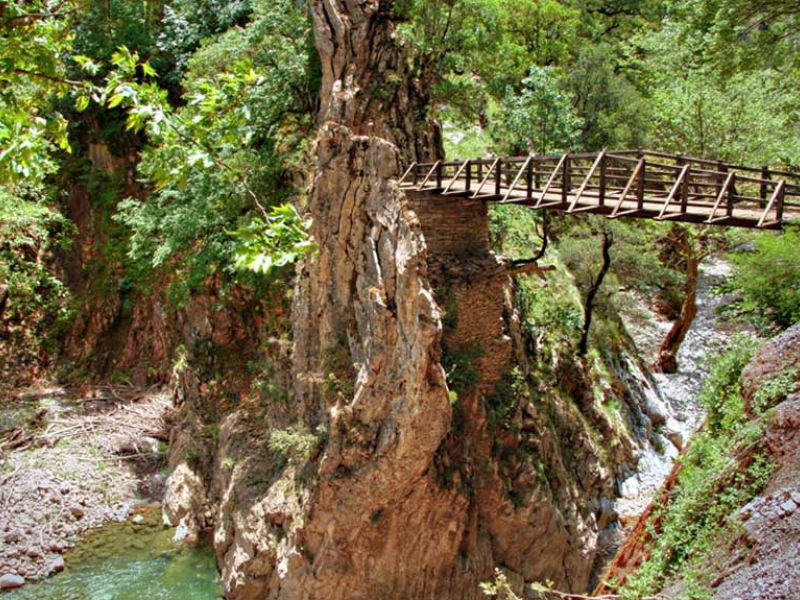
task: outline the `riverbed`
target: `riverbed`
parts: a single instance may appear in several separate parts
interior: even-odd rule
[[[680,451],[700,427],[704,418],[704,411],[699,402],[699,394],[708,372],[710,361],[729,346],[738,332],[756,335],[745,325],[726,322],[718,313],[719,308],[732,299],[716,290],[732,275],[729,263],[719,258],[711,258],[701,265],[696,298],[698,313],[678,353],[679,372],[672,374],[654,373],[653,377],[656,387],[648,401],[658,405],[666,418],[666,423],[657,437],[659,445],[646,444],[640,454],[636,471],[621,484],[621,497],[616,504],[616,509],[623,523],[632,524],[648,505],[669,474]],[[642,356],[650,363],[654,361],[660,344],[673,323],[659,318],[652,312],[646,311],[636,316],[627,315],[626,326]],[[677,446],[671,442],[669,436],[681,441]],[[641,307],[646,304],[639,299],[636,304]]]

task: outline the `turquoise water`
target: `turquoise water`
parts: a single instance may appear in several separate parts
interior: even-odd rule
[[[61,573],[40,582],[29,583],[19,590],[2,596],[2,600],[213,600],[222,597],[214,559],[210,548],[186,549],[176,548],[171,539],[174,531],[160,527],[158,511],[150,511],[142,515],[142,523],[115,523],[91,532],[71,551],[65,555],[66,569]]]

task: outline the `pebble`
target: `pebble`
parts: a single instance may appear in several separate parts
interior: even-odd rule
[[[75,518],[79,519],[83,517],[85,513],[82,507],[75,505],[70,508],[70,512]]]
[[[4,536],[4,540],[6,544],[16,543],[21,540],[21,536],[19,532],[15,530],[12,530]]]
[[[62,542],[56,541],[52,543],[51,543],[48,549],[52,552],[59,553],[59,554],[63,552],[65,548],[64,544]]]
[[[0,579],[0,590],[8,590],[15,589],[21,587],[26,583],[24,577],[14,573],[8,573],[1,576]]]

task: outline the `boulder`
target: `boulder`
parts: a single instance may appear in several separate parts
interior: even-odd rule
[[[21,587],[25,584],[25,578],[15,573],[6,573],[0,577],[0,590],[10,590],[15,589]]]

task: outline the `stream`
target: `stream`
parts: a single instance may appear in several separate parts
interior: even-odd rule
[[[717,309],[731,300],[728,296],[715,293],[715,289],[731,275],[730,265],[722,259],[712,259],[701,265],[697,294],[698,313],[678,353],[679,372],[672,374],[653,373],[657,390],[645,390],[651,403],[665,416],[666,423],[659,434],[659,448],[646,444],[639,458],[637,471],[621,483],[621,497],[617,502],[616,509],[623,523],[631,523],[643,512],[672,469],[675,458],[679,455],[679,450],[667,437],[675,437],[681,440],[681,446],[686,444],[702,423],[704,416],[698,397],[708,371],[709,361],[731,343],[735,334],[745,330],[744,326],[724,323],[717,313]],[[643,319],[626,319],[626,326],[642,355],[650,361],[655,357],[659,345],[672,325],[650,313]]]
[[[74,549],[65,554],[65,568],[62,573],[37,582],[31,582],[18,590],[2,595],[3,600],[215,600],[222,595],[214,558],[210,547],[192,549],[180,548],[171,540],[175,531],[162,527],[160,513],[157,507],[150,507],[123,523],[111,523],[88,533]]]

